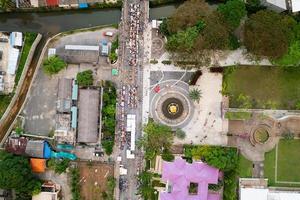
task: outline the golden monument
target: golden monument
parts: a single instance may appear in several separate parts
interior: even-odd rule
[[[175,115],[178,111],[179,106],[178,105],[177,103],[170,103],[168,106],[168,112],[171,114]]]

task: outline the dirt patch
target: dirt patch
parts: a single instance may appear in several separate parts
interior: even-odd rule
[[[114,168],[114,166],[112,165],[107,164],[103,163],[95,163],[89,164],[86,162],[80,162],[78,165],[80,170],[81,190],[81,200],[101,200],[102,198],[102,192],[107,190],[106,189],[107,181],[108,177],[113,176]]]

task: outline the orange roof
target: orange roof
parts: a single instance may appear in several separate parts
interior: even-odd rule
[[[30,164],[33,172],[37,173],[41,173],[45,172],[46,165],[46,161],[45,159],[31,158],[30,160]]]

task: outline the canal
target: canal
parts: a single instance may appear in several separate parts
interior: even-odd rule
[[[0,31],[10,31],[33,32],[38,32],[44,35],[52,35],[61,32],[76,29],[111,24],[116,24],[120,22],[121,12],[119,9],[107,9],[103,10],[78,10],[55,12],[28,13],[0,13]],[[169,5],[150,9],[150,19],[156,19],[170,16],[175,9],[175,5]]]

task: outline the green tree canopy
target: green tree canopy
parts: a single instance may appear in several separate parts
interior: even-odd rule
[[[198,160],[202,160],[208,164],[217,168],[223,171],[228,171],[235,170],[237,165],[238,159],[238,157],[237,150],[233,148],[222,147],[214,146],[195,146],[195,147],[191,149],[191,154],[194,159]]]
[[[226,21],[232,29],[236,29],[240,24],[241,19],[247,14],[245,4],[242,0],[230,0],[223,4],[219,5],[218,10],[224,17]]]
[[[163,152],[163,150],[169,150],[173,142],[174,136],[170,127],[156,123],[153,121],[149,121],[147,125],[143,128],[145,133],[141,139],[140,140],[140,145],[141,145],[145,148],[146,154],[146,158],[151,159],[155,157],[156,155],[164,153]]]
[[[59,57],[57,56],[52,56],[50,57],[46,60],[43,62],[43,69],[46,74],[51,75],[57,74],[58,72],[65,68],[66,68],[67,64],[66,62]]]
[[[250,16],[250,18],[246,21],[245,25],[244,36],[244,43],[248,51],[259,57],[265,56],[273,59],[277,59],[281,57],[287,53],[290,41],[293,39],[293,28],[296,23],[291,17],[287,16],[281,15],[272,11],[262,10]]]
[[[152,180],[153,174],[149,172],[145,171],[142,171],[138,176],[139,187],[138,188],[138,194],[142,196],[143,199],[147,200],[151,200],[155,199],[155,191],[153,187],[152,186]]]
[[[176,10],[172,15],[168,21],[168,31],[171,33],[175,33],[179,31],[182,31],[189,27],[195,26],[199,20],[200,20],[206,16],[210,13],[210,10],[208,4],[203,0],[190,0],[186,1],[181,5]]]
[[[91,70],[85,70],[87,71],[79,72],[76,77],[76,78],[78,85],[86,87],[93,85],[93,80],[94,82],[93,75],[93,71]]]
[[[0,151],[0,188],[5,189],[11,189],[15,190],[17,194],[23,194],[21,195],[23,199],[31,199],[31,196],[40,192],[41,186],[41,182],[33,176],[29,163],[29,161],[27,158],[20,156],[16,156],[9,153],[3,152],[5,151]]]

